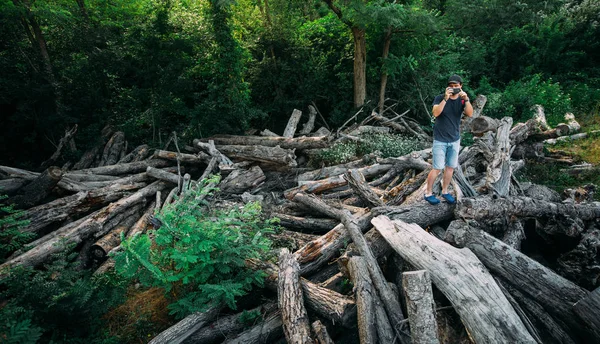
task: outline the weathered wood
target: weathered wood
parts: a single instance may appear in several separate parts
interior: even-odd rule
[[[348,163],[325,167],[315,170],[303,173],[298,175],[297,180],[300,186],[304,181],[313,181],[330,177],[342,175],[349,169],[359,168],[363,167],[368,164],[373,163],[376,156],[372,154],[366,155],[362,158],[358,160],[352,161]]]
[[[290,252],[285,247],[280,251],[279,260],[278,285],[278,304],[281,311],[284,333],[288,343],[292,344],[315,343],[311,336],[309,319],[304,304],[303,296],[300,284],[299,265]]]
[[[174,325],[162,332],[151,340],[148,344],[180,344],[197,331],[215,319],[222,308],[218,306],[209,308],[207,311],[194,313],[186,317]]]
[[[43,169],[45,169],[56,162],[62,153],[62,151],[66,145],[70,143],[76,133],[78,128],[76,123],[73,128],[69,130],[65,130],[65,134],[60,140],[55,151],[51,157],[47,160],[42,163],[40,167]],[[72,148],[76,148],[73,145]]]
[[[265,129],[259,133],[261,134],[259,135],[266,137],[281,137],[281,136],[267,129]]]
[[[394,187],[387,192],[384,196],[384,201],[389,205],[399,205],[403,203],[409,195],[418,190],[421,185],[425,182],[430,171],[430,169],[426,169],[418,174],[414,177]]]
[[[401,342],[404,343],[409,341],[402,326],[404,317],[403,313],[397,298],[393,293],[383,276],[382,272],[362,233],[362,230],[357,218],[345,210],[338,210],[315,198],[312,198],[302,194],[297,194],[294,199],[306,205],[313,207],[314,210],[322,213],[335,215],[343,224],[355,245],[360,253],[365,259],[373,283],[382,300],[391,323]]]
[[[226,340],[223,344],[254,344],[273,343],[283,335],[282,320],[281,313],[279,310],[265,317],[264,321],[243,332],[234,338]]]
[[[541,218],[548,217],[567,217],[576,218],[586,221],[593,220],[600,217],[600,208],[592,204],[570,204],[550,202],[519,196],[515,196],[507,198],[495,198],[487,196],[464,199],[462,203],[457,206],[455,213],[457,218],[473,219],[477,221],[492,219],[500,217],[503,218],[512,216]]]
[[[53,254],[62,251],[71,244],[78,244],[90,238],[98,238],[104,235],[109,231],[125,217],[130,215],[134,211],[134,207],[144,203],[149,196],[153,196],[157,191],[165,188],[164,182],[156,182],[151,184],[131,195],[107,206],[93,216],[80,223],[66,232],[61,232],[61,236],[54,236],[50,233],[50,239],[22,254],[0,265],[0,269],[16,266],[36,266],[43,262]]]
[[[281,232],[275,233],[268,236],[276,243],[278,247],[287,247],[293,250],[295,250],[304,246],[319,236],[310,234],[286,230],[282,230]]]
[[[315,320],[311,325],[313,331],[315,335],[316,343],[319,344],[334,344],[333,340],[332,340],[327,331],[326,327],[322,324],[320,320]]]
[[[217,158],[219,163],[227,165],[232,165],[233,163],[229,158],[221,153],[216,147],[213,140],[209,140],[208,143],[203,142],[197,139],[196,138],[193,142],[194,146],[198,147],[204,150],[212,157]]]
[[[244,330],[247,326],[243,321],[243,314],[260,312],[262,314],[270,314],[277,310],[277,304],[272,302],[241,313],[220,317],[214,321],[194,333],[182,342],[182,344],[192,344],[196,343],[209,344],[219,343],[228,337],[231,337]]]
[[[498,121],[498,127],[491,141],[492,147],[489,146],[484,149],[490,153],[485,155],[487,163],[486,167],[485,188],[489,191],[501,196],[508,196],[510,189],[511,172],[510,165],[510,141],[509,136],[512,123],[512,118],[506,117]],[[485,144],[486,140],[480,140],[481,147]]]
[[[222,181],[220,186],[221,192],[231,194],[241,194],[248,190],[256,187],[265,181],[266,177],[259,166],[254,166],[247,170],[241,169],[237,169],[232,172]]]
[[[216,145],[254,145],[274,147],[278,146],[284,149],[308,149],[325,148],[329,145],[327,136],[313,137],[301,137],[297,138],[275,137],[246,136],[220,135],[205,139],[201,139],[201,141],[206,142],[210,139],[214,140]]]
[[[90,247],[88,252],[90,257],[97,260],[102,260],[106,258],[109,251],[120,245],[121,241],[121,234],[126,235],[134,223],[135,223],[138,216],[131,216],[126,218],[120,223],[112,230],[98,240],[92,245]]]
[[[381,206],[385,204],[379,197],[367,184],[363,175],[357,169],[353,169],[346,172],[344,176],[348,183],[351,187],[367,205],[372,206]]]
[[[13,195],[21,188],[28,183],[28,180],[19,178],[8,178],[10,179],[6,179],[0,180],[0,194],[5,195],[9,195],[9,196]]]
[[[205,164],[210,161],[211,157],[205,153],[199,151],[196,155],[162,150],[156,150],[153,155],[153,158],[158,159],[163,159],[173,161],[178,161],[178,159],[181,163],[198,164]]]
[[[353,299],[329,289],[322,287],[301,277],[300,283],[302,287],[304,300],[308,308],[323,317],[330,320],[335,324],[339,324],[345,327],[351,327],[355,326],[356,316],[356,306]],[[266,273],[265,282],[265,287],[273,291],[277,291],[278,285],[278,267],[268,262],[250,259],[246,261],[246,266],[254,270],[260,270]]]
[[[482,343],[535,343],[492,277],[473,253],[465,249],[457,249],[435,238],[427,233],[418,225],[410,224],[397,220],[392,222],[386,215],[373,218],[372,223],[390,245],[402,258],[415,267],[428,270],[434,283],[452,303],[475,342]]]
[[[565,142],[578,140],[586,138],[591,135],[600,133],[600,130],[596,130],[594,131],[593,131],[575,134],[574,135],[558,137],[558,138],[544,140],[543,143],[547,144],[554,145],[561,142]]]
[[[269,165],[289,167],[297,167],[296,157],[293,149],[285,149],[277,146],[275,147],[263,146],[227,145],[223,145],[217,147],[221,152],[236,161],[243,160],[253,161],[264,164]]]
[[[309,117],[308,121],[304,124],[302,129],[299,133],[299,134],[304,135],[311,133],[314,128],[315,121],[317,113],[317,112],[314,106],[310,105],[308,105],[309,113]]]
[[[588,292],[562,277],[535,261],[490,235],[482,231],[472,227],[462,220],[457,220],[452,222],[446,233],[446,240],[462,247],[466,247],[473,251],[486,266],[497,275],[503,278],[537,302],[554,315],[566,323],[574,329],[587,330],[583,329],[572,308],[575,303],[588,294]]]
[[[53,188],[57,185],[63,176],[63,173],[61,169],[55,166],[51,166],[41,173],[31,182],[19,190],[18,194],[6,200],[5,203],[9,204],[13,204],[18,208],[25,209],[30,208],[38,204],[46,198],[51,193]]]
[[[396,342],[396,335],[388,317],[385,309],[384,304],[379,295],[376,292],[373,296],[375,315],[375,325],[377,333],[377,338],[380,343],[392,343]],[[394,294],[398,296],[398,291],[393,283],[388,283]]]
[[[500,120],[492,118],[485,116],[480,116],[480,117],[473,119],[471,123],[471,131],[473,134],[480,135],[486,132],[491,131],[495,132],[501,124]]]
[[[147,158],[151,155],[151,151],[149,146],[146,144],[144,144],[137,147],[118,161],[119,164],[133,162],[141,161]]]
[[[282,136],[286,138],[293,138],[296,131],[297,126],[302,114],[302,111],[295,109],[294,108],[292,115],[291,115],[286,127]]]
[[[536,133],[530,136],[531,139],[537,141],[541,141],[551,139],[555,139],[559,137],[565,136],[569,134],[569,127],[566,125],[560,125],[556,127],[545,131]]]
[[[382,126],[383,125],[389,127],[395,130],[400,133],[407,134],[409,131],[406,127],[401,124],[395,122],[381,115],[379,115],[373,111],[372,116],[375,120],[380,121]]]
[[[314,218],[293,216],[280,213],[272,213],[270,217],[275,217],[280,219],[279,225],[290,229],[294,229],[302,231],[314,233],[315,232],[326,232],[332,229],[339,224],[339,221],[333,219],[321,218]]]
[[[170,166],[173,164],[167,161],[160,159],[152,159],[143,161],[119,164],[79,170],[78,173],[86,173],[95,174],[116,176],[128,174],[145,172],[148,166],[159,168]]]
[[[597,254],[600,252],[600,230],[593,228],[593,227],[584,231],[581,235],[579,242],[576,247],[569,251],[560,255],[557,260],[558,266],[556,271],[570,280],[585,288],[592,289],[600,286],[600,272],[598,267],[600,266],[600,255]]]
[[[99,166],[107,166],[116,164],[119,161],[121,153],[125,144],[125,135],[123,132],[119,131],[113,134],[113,135],[106,144],[103,151]]]
[[[293,199],[294,195],[300,192],[311,193],[319,193],[339,187],[347,185],[347,180],[341,175],[331,177],[316,181],[308,181],[300,186],[284,191],[284,196],[288,199]],[[367,167],[357,169],[357,171],[361,172],[365,178],[370,178],[386,172],[393,166],[386,163],[386,165],[375,164]]]
[[[480,117],[483,109],[487,101],[487,97],[484,95],[478,95],[472,103],[473,107],[473,113],[471,117],[467,116],[463,116],[460,127],[463,133],[469,130],[472,121]]]
[[[592,329],[596,332],[596,336],[599,337],[597,333],[600,331],[600,288],[596,288],[595,290],[580,300],[575,303],[573,307],[575,312],[580,318],[584,322]]]
[[[377,343],[377,331],[375,326],[376,318],[373,296],[376,292],[372,285],[366,263],[362,257],[356,256],[350,259],[348,263],[348,268],[354,287],[354,291],[357,307],[357,311],[359,338],[361,344],[373,344]]]
[[[426,270],[419,270],[421,271],[403,272],[403,287],[411,333],[412,344],[434,344],[439,343],[437,324],[435,318],[435,310],[430,277]]]

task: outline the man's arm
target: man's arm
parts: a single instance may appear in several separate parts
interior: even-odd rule
[[[449,98],[452,93],[452,88],[448,87],[440,103],[434,105],[432,110],[432,114],[437,118],[442,112],[446,104],[447,99]]]
[[[473,108],[471,103],[466,92],[462,91],[459,94],[460,98],[465,101],[464,114],[469,117],[472,117],[473,113]]]

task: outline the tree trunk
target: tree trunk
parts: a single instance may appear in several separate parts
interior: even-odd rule
[[[434,344],[439,343],[437,331],[437,324],[435,318],[435,304],[433,298],[430,276],[425,269],[420,271],[406,272],[403,273],[403,284],[404,295],[406,300],[412,341],[413,344]]]
[[[8,178],[10,179],[6,179],[0,180],[0,194],[5,195],[11,196],[15,194],[21,188],[28,183],[28,180],[23,179],[19,178]]]
[[[480,343],[535,343],[508,301],[499,288],[493,278],[485,269],[474,254],[468,250],[455,248],[435,238],[424,231],[418,225],[405,223],[397,220],[393,222],[385,216],[377,216],[372,222],[376,228],[395,251],[410,264],[420,269],[427,269],[431,274],[432,280],[436,285],[452,303],[475,342]]]
[[[258,146],[230,145],[226,146],[218,146],[217,148],[224,154],[230,158],[237,161],[242,160],[255,161],[262,164],[267,167],[271,166],[282,167],[297,167],[296,157],[293,150],[278,147]]]
[[[362,257],[355,256],[351,258],[348,264],[348,268],[354,287],[354,291],[357,307],[357,311],[359,338],[361,344],[373,344],[377,343],[376,317],[373,297],[377,294],[372,285],[366,263]]]
[[[584,322],[590,327],[588,328],[594,329],[597,338],[600,338],[599,331],[600,333],[600,288],[596,288],[593,292],[590,293],[585,297],[577,302],[573,307],[575,312],[581,319]]]
[[[385,33],[384,38],[383,50],[382,55],[382,66],[379,97],[379,101],[378,105],[379,109],[379,114],[383,115],[384,111],[385,101],[385,91],[386,89],[388,76],[386,63],[389,53],[391,43],[392,33],[392,27],[388,26]]]
[[[137,214],[124,219],[116,228],[112,230],[95,242],[89,249],[89,256],[93,259],[100,260],[104,260],[107,256],[110,251],[121,244],[121,235],[122,233],[125,237],[129,231],[136,222],[139,217],[139,214]]]
[[[76,133],[78,128],[77,124],[70,130],[65,130],[65,134],[60,140],[55,151],[51,157],[47,160],[42,163],[40,167],[44,169],[55,163],[58,160],[62,153],[63,148],[70,142],[73,142],[73,137]],[[75,150],[72,146],[73,151]]]
[[[167,329],[152,339],[148,344],[180,344],[193,334],[217,317],[221,309],[220,306],[210,308],[204,312],[193,313]]]
[[[364,105],[366,94],[366,34],[365,29],[356,26],[352,26],[351,29],[354,40],[354,65],[353,69],[354,91],[354,105],[356,109]]]
[[[174,152],[162,150],[156,150],[153,155],[153,158],[158,158],[173,161],[180,161],[181,163],[200,164],[207,164],[211,159],[211,157],[205,153],[201,152],[197,153],[196,155],[183,153]]]
[[[331,338],[328,333],[326,327],[321,323],[322,322],[318,320],[314,322],[313,322],[311,326],[316,338],[316,343],[319,344],[334,344],[333,340]]]
[[[314,343],[313,339],[311,338],[310,327],[306,310],[304,306],[304,300],[300,284],[299,267],[298,263],[286,248],[283,248],[279,256],[278,291],[278,301],[281,312],[284,332],[287,342],[291,344]]]
[[[63,176],[63,173],[61,169],[55,166],[51,166],[37,176],[37,178],[19,190],[19,194],[12,197],[4,202],[8,204],[14,204],[18,208],[25,209],[30,208],[38,204],[46,198],[51,193],[53,188],[57,185]]]
[[[329,144],[327,136],[317,137],[305,137],[295,138],[273,137],[248,136],[221,135],[199,140],[205,142],[206,142],[210,139],[214,141],[216,145],[244,145],[261,146],[274,147],[278,146],[284,149],[301,149],[303,150],[308,149],[327,148]]]
[[[108,166],[116,164],[119,161],[121,153],[125,144],[125,134],[119,131],[114,134],[109,140],[106,144],[103,151],[99,166]]]
[[[86,169],[79,170],[78,173],[84,173],[106,175],[116,176],[128,174],[145,172],[148,166],[159,168],[170,166],[173,164],[168,161],[160,159],[152,159],[150,160],[119,164]]]
[[[489,269],[525,293],[575,330],[589,332],[589,329],[584,329],[572,308],[575,303],[588,294],[588,292],[550,270],[539,263],[531,259],[488,234],[472,227],[462,220],[457,220],[452,222],[446,233],[446,240],[455,243],[460,246],[469,248],[476,254]]]
[[[483,109],[487,101],[487,97],[483,95],[478,95],[472,104],[473,106],[473,115],[470,117],[464,116],[461,122],[460,129],[461,127],[461,133],[467,132],[471,127],[471,122],[475,119],[480,117]]]
[[[233,194],[241,194],[246,191],[255,188],[266,180],[266,177],[259,166],[252,166],[249,170],[237,169],[228,175],[221,183],[220,189],[222,193]]]
[[[337,165],[325,167],[316,170],[303,173],[297,176],[297,180],[299,185],[306,181],[314,181],[327,178],[341,175],[345,173],[348,169],[352,169],[361,168],[370,163],[374,163],[375,155],[368,155],[359,160],[357,160],[344,164]]]
[[[291,115],[286,127],[282,136],[286,138],[293,138],[296,131],[296,129],[302,115],[302,111],[295,109],[294,108],[292,115]]]
[[[355,193],[357,193],[361,200],[370,207],[373,206],[383,206],[384,203],[370,186],[366,183],[364,176],[357,169],[353,169],[346,172],[344,176]]]
[[[118,161],[119,164],[131,162],[134,162],[141,161],[149,157],[151,153],[150,148],[148,145],[144,144],[137,147]]]
[[[310,105],[308,105],[309,113],[309,117],[308,121],[304,124],[302,129],[300,132],[301,135],[306,135],[311,133],[314,128],[315,119],[316,119],[317,112],[314,106]]]
[[[279,223],[280,226],[290,229],[298,230],[302,232],[317,233],[327,232],[332,229],[339,224],[339,221],[333,219],[300,217],[288,215],[280,213],[273,213],[269,216],[279,218],[280,222]]]
[[[224,344],[252,344],[275,343],[277,339],[281,337],[283,333],[282,313],[279,310],[266,317],[264,321],[243,332],[234,338],[225,341]]]

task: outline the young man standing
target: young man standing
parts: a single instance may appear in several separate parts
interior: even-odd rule
[[[460,145],[460,127],[461,117],[463,113],[467,116],[471,117],[473,113],[473,108],[468,97],[467,93],[462,90],[462,78],[455,74],[449,78],[447,87],[444,94],[436,96],[433,102],[433,114],[435,119],[432,154],[433,152],[433,168],[429,174],[427,180],[427,189],[425,195],[425,200],[432,204],[437,204],[441,201],[434,196],[432,191],[435,180],[442,169],[444,169],[442,185],[442,196],[447,202],[452,204],[456,202],[455,198],[447,190],[453,175],[454,169],[458,167],[458,156]]]

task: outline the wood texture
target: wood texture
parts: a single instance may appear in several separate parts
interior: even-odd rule
[[[438,331],[437,324],[435,318],[435,306],[432,292],[431,281],[428,273],[425,269],[420,271],[404,272],[402,276],[403,288],[411,332],[412,344],[435,344],[439,343],[437,331]]]
[[[357,307],[357,315],[359,338],[361,344],[373,344],[377,343],[376,317],[373,297],[377,294],[372,285],[366,263],[362,257],[356,256],[350,259],[348,263],[348,268],[354,287],[354,291]]]

